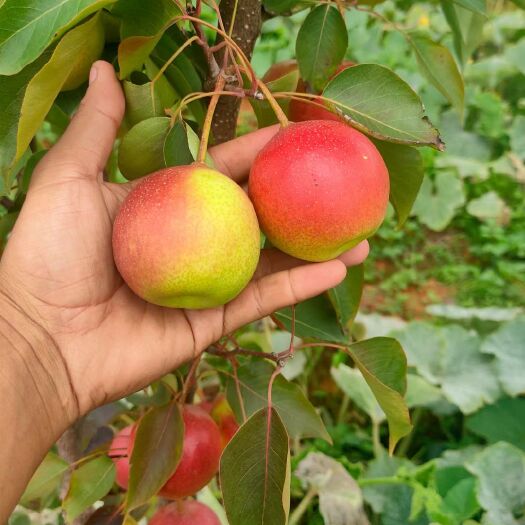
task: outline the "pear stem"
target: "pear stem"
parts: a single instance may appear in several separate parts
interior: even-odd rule
[[[199,163],[204,163],[206,156],[213,117],[219,98],[225,84],[225,79],[221,73],[217,78],[214,93],[211,97],[204,123],[197,157],[196,161]]]

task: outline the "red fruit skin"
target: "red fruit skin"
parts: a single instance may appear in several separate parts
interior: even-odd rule
[[[183,450],[181,460],[175,472],[159,492],[161,496],[170,499],[180,499],[194,494],[208,484],[217,472],[222,451],[221,434],[217,425],[210,416],[202,408],[192,405],[185,405],[183,412],[183,417],[185,425],[185,430]]]
[[[282,77],[298,68],[297,60],[290,59],[273,64],[264,75],[262,79],[264,83],[269,82],[277,79]]]
[[[129,480],[130,468],[129,458],[131,455],[133,444],[135,425],[130,425],[117,433],[112,442],[108,454],[111,457],[115,465],[116,471],[116,481],[119,486],[124,489],[127,489]]]
[[[323,120],[344,121],[343,117],[327,109],[323,100],[318,98],[307,100],[291,99],[288,114],[289,118],[294,122],[299,122],[311,120]],[[355,65],[355,63],[350,61],[345,61],[339,65],[335,73],[330,78],[330,80],[346,69]],[[307,91],[303,81],[299,81],[297,88],[297,92],[301,93]]]
[[[274,246],[291,255],[309,261],[322,261],[334,258],[374,233],[383,221],[387,209],[389,193],[389,177],[385,163],[373,143],[363,134],[343,123],[317,120],[291,124],[279,132],[258,154],[252,166],[249,181],[249,195],[255,207],[262,229]]]
[[[221,394],[215,400],[211,409],[210,414],[211,416],[218,426],[221,433],[222,448],[225,448],[238,430],[239,426],[236,420],[233,412],[225,396]]]
[[[180,501],[182,502],[173,503],[159,509],[150,520],[148,525],[221,525],[217,515],[207,506],[195,500]]]

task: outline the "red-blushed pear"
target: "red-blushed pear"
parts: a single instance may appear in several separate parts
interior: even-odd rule
[[[222,451],[221,434],[217,425],[210,416],[200,407],[193,405],[185,405],[183,412],[183,418],[185,426],[184,442],[181,459],[175,472],[158,494],[169,499],[180,499],[194,494],[208,484],[218,471],[220,458]]]
[[[320,98],[312,99],[292,99],[289,106],[288,117],[295,122],[300,122],[310,120],[327,120],[342,121],[343,117],[334,112],[327,109],[324,101]],[[337,69],[330,79],[333,78],[346,69],[355,65],[355,63],[350,61],[344,61]],[[302,81],[299,81],[297,88],[297,93],[302,93],[306,92],[306,87]]]
[[[221,525],[220,521],[215,513],[206,505],[194,500],[186,500],[170,504],[159,509],[153,516],[149,522],[149,525]]]
[[[252,204],[240,186],[224,175],[202,164],[183,166],[163,169],[146,177],[138,183],[125,200],[114,222],[113,235],[113,252],[116,265],[123,279],[134,292],[147,301],[161,306],[200,309],[223,305],[239,294],[252,278],[259,259],[260,234],[256,216]]]
[[[182,414],[185,427],[183,448],[180,461],[174,473],[158,493],[162,496],[171,499],[180,499],[194,494],[208,484],[218,470],[222,448],[221,433],[216,423],[202,408],[192,405],[184,405]],[[133,449],[136,426],[129,426],[120,431],[112,441],[108,454],[114,461],[116,468],[116,482],[123,490],[128,488],[130,469],[130,459]]]
[[[249,181],[249,192],[263,230],[274,246],[295,257],[309,261],[322,261],[334,258],[373,234],[383,221],[387,209],[389,194],[389,176],[385,163],[375,146],[365,135],[343,123],[323,120],[317,120],[290,124],[275,135],[259,153],[252,166]]]
[[[235,416],[224,394],[220,394],[211,402],[204,401],[199,404],[200,406],[209,413],[218,426],[221,433],[222,445],[224,449],[238,430],[239,426],[235,418]]]

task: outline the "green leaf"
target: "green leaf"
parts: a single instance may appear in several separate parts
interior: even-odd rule
[[[16,174],[12,168],[15,159],[17,140],[17,134],[21,110],[24,97],[28,83],[47,61],[51,53],[47,52],[33,63],[29,65],[16,75],[8,77],[1,77],[0,82],[0,114],[3,116],[0,119],[0,194],[8,194],[14,178]]]
[[[7,240],[7,238],[15,224],[19,214],[18,212],[14,213],[8,213],[0,217],[0,252]]]
[[[452,515],[455,522],[461,522],[475,515],[480,509],[476,494],[476,479],[469,477],[460,481],[451,488],[446,494],[442,502],[442,508],[447,514]]]
[[[174,18],[181,14],[175,2],[168,0],[158,0],[154,2],[144,2],[140,0],[119,0],[112,10],[112,14],[122,19],[121,30],[121,41],[118,52],[118,56],[121,78],[127,78],[133,71],[141,69],[146,59],[158,43],[164,31]]]
[[[511,0],[514,4],[523,9],[525,9],[525,0]]]
[[[443,145],[437,131],[425,116],[422,104],[418,96],[409,85],[388,68],[375,64],[360,64],[342,71],[328,83],[323,93],[330,104],[343,113],[352,126],[378,139],[421,146],[426,144],[442,151]]]
[[[426,34],[420,33],[412,33],[408,39],[415,51],[416,55],[421,71],[426,77],[443,95],[459,113],[462,117],[464,109],[464,85],[462,76],[452,55],[446,46],[437,43],[430,39]]]
[[[358,311],[363,291],[364,275],[364,269],[363,264],[348,268],[346,276],[342,283],[328,291],[328,296],[337,314],[340,323],[343,329],[348,329],[353,322]]]
[[[390,433],[389,442],[389,451],[392,453],[398,440],[411,431],[409,412],[403,397],[406,390],[406,358],[401,346],[395,339],[383,337],[377,337],[364,341],[360,341],[349,346],[348,352],[363,375],[387,418]]]
[[[159,94],[156,86],[152,91],[152,86],[151,82],[136,84],[130,81],[124,81],[122,84],[126,102],[126,122],[130,128],[143,120],[154,117],[164,116],[164,108],[161,102]]]
[[[454,173],[447,171],[436,173],[434,181],[427,177],[424,178],[420,191],[414,204],[412,212],[418,217],[419,221],[434,231],[443,231],[451,221],[455,215],[457,209],[465,203],[464,186],[462,180],[457,177]]]
[[[23,175],[21,179],[19,189],[22,193],[26,194],[28,191],[32,176],[37,165],[47,152],[47,150],[42,150],[35,153],[28,159],[24,168]]]
[[[491,525],[519,525],[518,521],[513,518],[513,512],[521,512],[525,505],[525,462],[525,454],[517,448],[507,443],[500,442],[485,449],[466,464],[468,470],[474,474],[478,480],[477,494],[480,505],[487,511],[487,522]]]
[[[390,181],[390,200],[396,212],[398,221],[398,227],[401,228],[409,216],[423,181],[424,173],[422,158],[421,153],[415,148],[408,146],[372,139],[378,149],[388,169]]]
[[[224,504],[230,525],[245,525],[248,515],[251,522],[263,525],[286,525],[288,516],[290,471],[289,439],[284,426],[277,412],[273,409],[263,408],[254,414],[237,432],[224,451],[221,459],[220,476]]]
[[[525,353],[523,350],[523,343],[525,340],[525,318],[521,317],[503,325],[487,339],[483,343],[482,349],[483,353],[495,355],[496,359],[495,367],[503,389],[509,395],[514,396],[525,393],[525,375],[523,372],[525,369]]]
[[[114,463],[109,457],[101,456],[81,465],[80,467],[74,470],[71,477],[69,489],[67,495],[62,504],[68,518],[68,520],[72,521],[93,504],[104,497],[110,491],[115,479],[116,472]]]
[[[277,15],[281,14],[290,13],[293,7],[301,3],[302,0],[263,0],[264,8],[267,12]]]
[[[465,8],[479,13],[485,15],[486,13],[486,0],[454,0],[455,3]]]
[[[269,126],[278,122],[278,120],[272,108],[267,100],[258,100],[254,98],[250,98],[249,100],[257,118],[259,128]],[[266,83],[266,87],[272,92],[295,92],[299,78],[299,71],[296,69],[280,77]],[[277,101],[284,111],[287,113],[290,100],[286,98],[282,99],[281,98]]]
[[[363,411],[375,422],[380,423],[385,420],[385,415],[374,395],[372,391],[366,382],[362,374],[358,369],[350,367],[341,363],[337,368],[331,368],[331,374],[339,388]]]
[[[119,148],[118,157],[118,164],[119,168],[125,177],[129,180],[133,180],[156,171],[165,167],[164,156],[164,144],[169,131],[170,119],[167,117],[154,117],[141,121],[128,131],[128,132],[123,138]]]
[[[20,501],[24,505],[28,505],[35,500],[44,499],[58,489],[63,475],[69,469],[69,464],[53,452],[49,452],[45,457],[41,464],[33,475]]]
[[[343,59],[348,45],[348,36],[344,20],[336,7],[326,4],[318,6],[310,12],[304,21],[297,36],[296,47],[296,54],[301,76],[317,92],[322,91],[327,81],[335,72],[338,66]]]
[[[318,413],[298,385],[287,380],[280,374],[274,380],[272,392],[272,399],[273,407],[278,413],[286,428],[289,435],[293,438],[307,437],[324,439],[330,443],[331,439]],[[245,412],[248,417],[268,405],[268,386],[271,376],[275,369],[270,363],[263,361],[256,361],[240,367],[238,371],[239,385]],[[228,379],[227,386],[227,399],[235,413],[238,421],[242,421],[243,413],[234,379]]]
[[[19,72],[28,64],[34,61],[52,41],[59,37],[70,28],[89,15],[116,1],[114,0],[6,0],[0,8],[0,69],[1,75],[11,75]]]
[[[407,390],[405,398],[408,407],[411,408],[418,406],[431,406],[444,400],[441,390],[437,387],[433,385],[419,375],[409,373],[407,376]]]
[[[497,193],[493,191],[488,191],[488,192],[477,198],[470,201],[467,206],[467,212],[481,220],[495,221],[499,224],[505,224],[508,220],[510,216],[510,211],[503,199],[501,199]]]
[[[336,314],[333,307],[325,295],[321,295],[298,304],[295,308],[295,327],[296,335],[302,338],[313,338],[322,341],[328,341],[342,343],[348,343],[348,338],[342,331]],[[291,308],[286,308],[276,312],[274,315],[284,325],[287,330],[291,330],[292,320],[292,313]]]
[[[75,87],[79,80],[86,80],[92,63],[99,57],[104,45],[104,32],[101,17],[97,14],[89,20],[71,30],[63,37],[54,50],[49,61],[31,80],[27,87],[22,105],[17,137],[17,147],[16,158],[20,158],[44,120],[59,92],[66,86]]]
[[[505,441],[525,451],[525,398],[520,398],[512,399],[507,398],[498,400],[495,404],[485,407],[470,416],[466,420],[466,427],[472,432],[483,437],[490,443],[495,443],[499,441]]]
[[[195,159],[189,146],[188,141],[188,130],[189,126],[180,118],[169,131],[165,139],[163,151],[164,155],[164,159],[166,166],[175,166],[191,164]]]
[[[184,437],[184,423],[179,405],[171,403],[165,406],[153,408],[140,420],[135,438],[133,450],[130,460],[131,466],[129,484],[126,502],[126,510],[131,510],[144,504],[159,491],[176,469],[181,457]]]

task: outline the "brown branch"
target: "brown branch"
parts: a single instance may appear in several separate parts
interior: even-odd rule
[[[232,37],[249,59],[251,59],[256,40],[260,33],[262,22],[262,11],[261,0],[221,0],[220,5],[220,11],[226,31],[229,32],[236,3],[237,7]],[[240,106],[240,100],[229,97],[220,97],[212,126],[213,137],[216,144],[234,139]],[[217,62],[222,65],[227,48],[223,47],[216,54]],[[222,38],[218,37],[215,46],[221,42]]]

